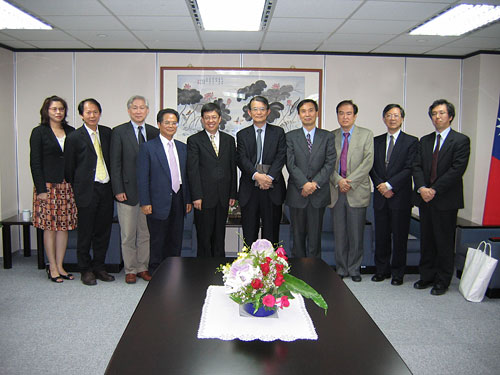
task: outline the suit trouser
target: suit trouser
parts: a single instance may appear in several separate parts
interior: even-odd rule
[[[292,256],[297,257],[304,257],[308,256],[321,258],[321,236],[323,219],[325,207],[316,208],[308,201],[306,208],[298,208],[290,207],[291,223],[293,238]],[[306,244],[306,238],[307,240],[307,247]]]
[[[376,274],[391,275],[396,278],[403,278],[405,272],[407,252],[408,237],[411,213],[411,207],[403,209],[390,209],[386,203],[383,208],[379,210],[374,210],[375,222],[375,256]],[[391,260],[391,252],[392,254],[392,263]]]
[[[197,256],[202,257],[225,257],[225,242],[226,222],[228,214],[228,207],[224,207],[219,202],[216,207],[210,208],[203,208],[203,205],[201,211],[196,209],[194,211],[194,217],[197,235]]]
[[[113,215],[113,197],[110,183],[103,184],[95,182],[93,188],[93,195],[89,206],[85,207],[78,207],[77,258],[80,271],[99,271],[104,269],[106,253],[109,245]],[[92,247],[93,257],[91,258],[90,251]]]
[[[346,194],[339,192],[338,199],[332,210],[335,245],[336,272],[341,276],[359,276],[361,263],[363,258],[363,243],[364,229],[366,221],[366,207],[351,207],[348,203]]]
[[[185,212],[181,187],[177,193],[172,193],[172,198],[169,216],[165,219],[157,219],[147,214],[147,223],[150,234],[150,249],[149,272],[152,274],[165,258],[173,256],[180,256],[182,247],[182,243],[184,224],[184,212]],[[155,208],[153,204],[153,213]],[[169,194],[166,190],[165,194]]]
[[[255,186],[252,191],[251,196],[247,204],[241,207],[242,216],[241,221],[245,243],[249,246],[258,239],[258,235],[260,227],[260,222],[262,222],[262,229],[261,238],[266,239],[275,244],[279,243],[279,232],[282,213],[282,205],[275,205],[272,201],[268,190],[262,190]]]
[[[150,239],[146,216],[142,212],[139,204],[135,205],[128,205],[124,203],[117,202],[117,210],[120,227],[122,251],[125,271],[126,274],[131,273],[136,274],[147,270],[149,261],[150,251]]]
[[[458,210],[438,210],[431,204],[422,203],[419,209],[421,232],[421,257],[419,267],[421,280],[438,282],[448,287],[452,278],[454,267],[455,237],[455,233]]]

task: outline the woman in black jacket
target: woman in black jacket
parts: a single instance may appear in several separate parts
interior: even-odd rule
[[[51,96],[45,100],[40,110],[41,118],[40,125],[33,129],[30,139],[30,161],[31,171],[34,183],[33,214],[33,225],[37,228],[44,230],[44,245],[49,264],[47,271],[48,277],[53,282],[62,283],[64,279],[73,280],[74,276],[66,272],[63,267],[63,262],[68,240],[68,230],[76,229],[77,221],[77,210],[71,185],[64,180],[64,142],[68,134],[75,130],[66,122],[67,104],[65,100],[57,96]]]

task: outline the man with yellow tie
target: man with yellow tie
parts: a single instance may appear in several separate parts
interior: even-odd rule
[[[97,100],[90,98],[80,102],[78,106],[79,113],[83,121],[83,125],[68,136],[65,142],[65,178],[72,185],[78,210],[78,224],[77,253],[78,265],[80,269],[82,283],[86,285],[97,285],[96,278],[103,281],[113,281],[114,277],[106,273],[104,264],[110,237],[113,213],[113,195],[110,180],[110,151],[111,129],[105,126],[98,125],[102,111],[101,106]],[[90,251],[91,247],[93,251],[93,258],[91,258]]]

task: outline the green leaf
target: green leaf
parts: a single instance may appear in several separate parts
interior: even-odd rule
[[[314,301],[317,305],[325,310],[325,315],[327,312],[328,306],[326,302],[320,294],[314,289],[302,280],[295,277],[290,274],[284,274],[285,284],[288,289],[292,292],[298,293],[305,297],[310,299]]]

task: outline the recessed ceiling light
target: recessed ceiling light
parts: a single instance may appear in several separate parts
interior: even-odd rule
[[[201,29],[209,31],[260,31],[264,29],[271,16],[276,0],[187,0],[188,5],[194,19]]]
[[[484,5],[462,4],[452,8],[412,30],[409,35],[428,35],[451,36],[459,36],[495,21],[500,18],[500,6]]]
[[[0,0],[0,29],[31,29],[52,30],[52,27],[50,25],[46,24],[29,14],[17,8],[4,0]]]

